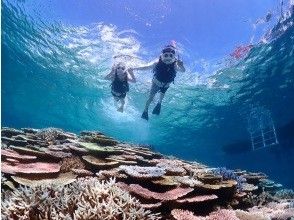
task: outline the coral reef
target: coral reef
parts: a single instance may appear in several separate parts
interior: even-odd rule
[[[132,177],[136,178],[149,179],[155,178],[163,176],[166,172],[165,169],[158,167],[149,167],[131,166],[121,165],[120,168],[122,170],[127,174]]]
[[[119,185],[120,187],[145,199],[152,200],[152,199],[156,200],[165,201],[171,200],[175,200],[182,197],[194,190],[191,188],[184,188],[178,187],[176,188],[163,193],[154,192],[147,189],[143,187],[138,184],[134,184],[128,185],[123,183],[119,183]]]
[[[86,131],[78,135],[53,128],[39,130],[30,128],[17,129],[7,128],[2,128],[1,156],[2,160],[1,169],[1,181],[2,219],[37,219],[52,220],[59,219],[68,220],[109,219],[113,220],[124,219],[142,219],[219,220],[267,220],[271,219],[284,220],[294,218],[294,191],[282,189],[281,185],[270,180],[262,173],[254,173],[243,170],[229,170],[225,168],[211,168],[198,162],[188,162],[172,157],[167,157],[151,150],[150,147],[120,142],[100,132]]]
[[[136,220],[159,219],[159,214],[153,214],[149,211],[142,208],[140,202],[115,185],[115,180],[111,179],[106,182],[100,182],[93,178],[86,179],[82,178],[62,188],[51,185],[41,185],[36,187],[30,188],[22,186],[18,189],[9,194],[3,195],[2,202],[2,219],[6,220],[15,219],[34,219],[38,220],[61,219],[89,220],[106,219],[132,219]]]
[[[244,177],[240,176],[239,176],[232,170],[227,169],[224,167],[220,167],[222,168],[218,168],[214,170],[213,169],[213,173],[220,175],[221,175],[222,179],[225,180],[235,180],[237,183],[237,189],[240,191],[242,191],[244,186],[244,183],[246,183],[246,179]]]

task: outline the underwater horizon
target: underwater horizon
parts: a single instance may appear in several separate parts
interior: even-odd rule
[[[234,1],[187,1],[165,0],[133,1],[129,0],[114,2],[104,0],[98,1],[27,1],[5,0],[2,3],[2,58],[1,76],[2,108],[2,127],[22,128],[26,127],[39,128],[55,127],[76,133],[85,130],[99,131],[121,141],[151,145],[153,149],[161,153],[192,161],[197,161],[216,167],[237,168],[266,173],[270,179],[280,183],[285,187],[294,189],[293,161],[294,156],[294,16],[287,1],[282,5],[273,0],[266,0],[262,2],[240,0]],[[137,80],[136,84],[131,84],[124,113],[117,112],[113,104],[109,81],[103,79],[110,71],[113,64],[122,61],[133,67],[141,66],[158,59],[161,49],[172,40],[176,42],[180,56],[186,67],[186,73],[178,73],[174,83],[169,89],[163,101],[161,114],[157,117],[151,114],[148,122],[140,118],[149,93],[153,73],[149,71],[134,71]],[[253,151],[249,128],[260,128],[260,123],[250,119],[254,110],[259,115],[266,114],[272,123],[278,143]],[[155,101],[149,108],[154,107]]]

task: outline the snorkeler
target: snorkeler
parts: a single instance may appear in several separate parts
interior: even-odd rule
[[[111,92],[114,98],[115,104],[118,104],[119,100],[121,104],[116,111],[123,112],[125,103],[125,99],[126,95],[129,90],[129,83],[127,82],[136,82],[136,79],[133,73],[132,69],[127,69],[125,64],[121,62],[116,65],[113,66],[111,72],[104,78],[112,81],[111,86]]]
[[[154,74],[151,88],[148,100],[147,100],[144,111],[141,117],[147,120],[149,119],[148,113],[148,109],[150,104],[153,100],[155,95],[159,92],[160,96],[157,104],[151,113],[159,115],[161,110],[161,104],[165,94],[170,85],[174,80],[176,76],[177,71],[185,72],[185,68],[182,61],[176,58],[176,48],[172,45],[168,45],[163,48],[160,56],[158,61],[155,62],[150,65],[141,67],[133,68],[133,70],[153,70]]]

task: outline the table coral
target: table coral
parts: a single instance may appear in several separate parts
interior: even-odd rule
[[[165,174],[165,170],[163,168],[155,167],[146,167],[136,166],[132,166],[120,165],[122,166],[118,167],[131,177],[144,179],[161,177],[162,176]]]

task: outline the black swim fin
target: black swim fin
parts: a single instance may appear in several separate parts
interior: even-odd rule
[[[161,110],[161,103],[158,103],[155,107],[152,112],[152,114],[159,115]]]
[[[142,118],[148,121],[149,118],[147,110],[146,112],[145,110],[142,114],[141,118]]]

